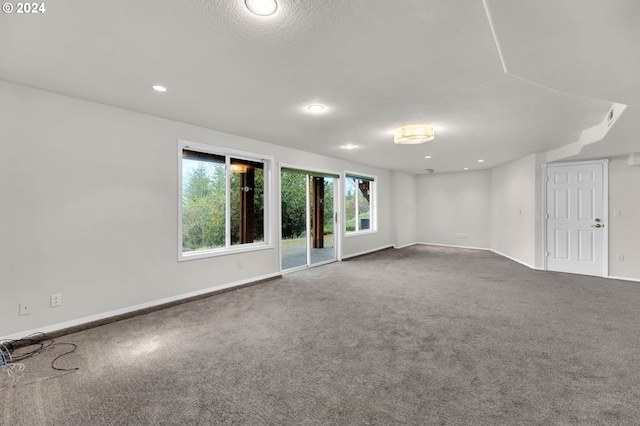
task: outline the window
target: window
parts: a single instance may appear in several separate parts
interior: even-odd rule
[[[271,162],[252,154],[183,141],[179,141],[180,198],[179,203],[179,225],[180,253],[179,260],[184,260],[268,247],[268,222],[267,217],[268,173]]]
[[[345,181],[345,210],[346,216],[345,229],[347,233],[368,232],[376,230],[375,213],[375,178],[347,173]]]

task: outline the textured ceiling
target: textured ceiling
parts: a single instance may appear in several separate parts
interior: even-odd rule
[[[428,167],[441,172],[490,167],[532,153],[548,151],[575,142],[582,131],[601,122],[614,101],[630,104],[638,102],[638,8],[635,1],[485,1],[491,20],[483,3],[476,0],[279,0],[279,11],[269,18],[249,14],[242,0],[120,0],[102,1],[58,0],[46,3],[47,11],[40,15],[2,14],[0,23],[0,79],[274,143],[385,168],[424,173]],[[419,146],[395,146],[392,141],[393,128],[418,122],[436,125],[436,140]],[[630,53],[637,53],[632,67],[616,74],[616,84],[611,83],[611,70],[600,62],[624,68]],[[303,107],[312,102],[324,103],[328,109],[323,115],[308,115]],[[620,46],[603,58],[602,44],[610,40]],[[152,84],[166,85],[170,90],[162,95],[150,89]],[[598,34],[588,32],[591,21],[598,21]],[[356,144],[358,148],[347,152],[341,145]],[[604,88],[597,86],[603,78],[611,84]],[[606,9],[608,18],[602,22],[600,9]],[[617,7],[602,7],[615,2]]]
[[[506,72],[550,89],[627,105],[627,109],[604,139],[600,142],[587,145],[577,154],[568,159],[581,159],[600,158],[640,151],[640,141],[637,137],[636,123],[640,121],[640,2],[636,0],[603,1],[599,0],[541,0],[525,2],[515,2],[511,0],[485,0],[503,59]]]

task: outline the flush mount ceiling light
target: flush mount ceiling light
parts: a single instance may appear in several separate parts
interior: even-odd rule
[[[323,112],[325,111],[325,107],[323,105],[319,104],[312,104],[307,106],[307,110],[310,112],[317,113]]]
[[[429,125],[409,125],[396,129],[394,133],[394,144],[418,144],[428,142],[434,139],[435,135],[434,127]]]
[[[277,2],[274,0],[245,0],[245,4],[248,9],[253,13],[260,16],[268,16],[274,14],[277,9]]]
[[[167,90],[167,88],[163,86],[157,85],[153,85],[152,88],[157,91],[160,92],[166,92]]]
[[[344,149],[349,150],[355,149],[359,146],[351,144],[347,144],[342,146],[340,146]]]

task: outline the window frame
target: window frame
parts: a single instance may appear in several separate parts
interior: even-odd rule
[[[342,199],[343,203],[343,212],[344,222],[342,227],[343,229],[343,235],[347,238],[362,235],[377,233],[378,231],[378,223],[377,219],[378,215],[377,192],[377,176],[359,172],[351,171],[345,171],[343,175],[343,195]],[[356,221],[356,231],[347,231],[347,223],[349,219],[347,216],[346,208],[347,204],[347,186],[349,178],[364,179],[370,181],[370,199],[369,203],[370,209],[370,228],[365,230],[359,229],[358,220]],[[357,199],[357,190],[356,192],[356,201]],[[357,208],[357,200],[356,202],[356,210]],[[358,215],[356,213],[356,220]]]
[[[217,146],[179,139],[177,145],[178,203],[178,262],[214,257],[274,248],[273,241],[273,226],[272,222],[273,214],[273,174],[274,157]],[[190,252],[183,252],[183,153],[185,149],[192,151],[221,156],[225,156],[225,245],[222,247]],[[259,242],[231,245],[231,229],[230,178],[231,174],[230,165],[232,159],[263,163],[264,185],[263,204],[264,218],[264,241]]]

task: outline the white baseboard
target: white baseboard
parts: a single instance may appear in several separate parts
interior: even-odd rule
[[[490,251],[496,254],[509,259],[516,262],[535,270],[541,270],[541,269],[507,255],[490,248],[476,247],[468,246],[452,245],[433,243],[427,243],[421,242],[416,244],[435,246],[439,246],[457,248],[472,249]]]
[[[541,269],[522,261],[492,249],[488,249],[494,253],[504,257],[521,264],[535,270],[541,270]]]
[[[15,340],[36,333],[48,333],[85,324],[136,311],[173,302],[222,290],[229,289],[251,283],[274,278],[281,276],[280,272],[243,280],[178,295],[137,305],[127,307],[85,317],[69,321],[9,335],[0,337],[0,341],[7,340]]]
[[[414,242],[410,243],[399,246],[394,245],[395,250],[396,249],[400,249],[415,245],[420,244],[417,242]]]
[[[359,256],[371,253],[389,248],[393,248],[395,246],[391,245],[387,245],[385,246],[384,246],[368,250],[343,256],[341,260],[349,259],[350,258]]]
[[[640,282],[640,279],[634,278],[621,277],[617,276],[612,276],[610,275],[604,278],[606,278],[620,280],[636,282]]]
[[[446,244],[434,243],[419,242],[415,244],[434,246],[457,248],[469,249],[482,250],[492,251],[491,249],[487,248],[471,246],[453,245]]]

